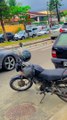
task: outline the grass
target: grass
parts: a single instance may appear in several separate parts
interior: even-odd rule
[[[0,43],[0,47],[9,46],[17,45],[21,42],[24,43],[33,41],[42,39],[46,38],[45,39],[50,37],[50,34],[44,34],[46,35],[42,36],[32,38],[28,38],[24,40],[12,41],[9,42],[7,41],[3,43]]]

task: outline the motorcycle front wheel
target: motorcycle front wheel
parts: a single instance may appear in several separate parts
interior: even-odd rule
[[[11,79],[10,84],[10,86],[13,90],[18,91],[24,91],[28,89],[32,86],[33,83],[32,80],[28,80],[27,78],[23,77],[24,78],[18,77]]]

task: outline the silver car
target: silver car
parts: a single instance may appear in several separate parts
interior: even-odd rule
[[[49,30],[44,29],[42,30],[38,32],[37,31],[37,36],[39,36],[44,35],[49,33]]]
[[[28,37],[28,35],[25,31],[24,29],[23,31],[21,31],[15,34],[14,37],[15,40],[22,40]]]
[[[62,25],[54,25],[56,26],[52,26],[50,31],[51,33],[51,39],[55,39],[57,36],[58,38],[58,36],[60,33],[60,27],[61,29]]]
[[[0,69],[2,69],[2,68],[8,71],[13,70],[15,66],[15,64],[19,59],[20,51],[19,53],[18,48],[14,49],[9,49],[11,50],[0,48]]]

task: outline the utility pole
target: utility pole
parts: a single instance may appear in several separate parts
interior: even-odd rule
[[[58,24],[60,22],[60,18],[59,14],[58,5],[56,1],[56,10],[57,14]]]
[[[47,14],[48,26],[49,24],[49,16],[48,9],[49,11],[48,6],[48,1],[47,4]]]

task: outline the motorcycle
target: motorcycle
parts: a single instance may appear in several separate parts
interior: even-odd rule
[[[24,91],[32,87],[33,83],[36,85],[38,85],[38,89],[39,93],[44,95],[40,102],[41,104],[46,94],[47,93],[51,93],[51,95],[54,94],[56,95],[64,101],[67,102],[67,69],[65,68],[59,69],[61,68],[55,69],[50,69],[52,70],[45,69],[38,65],[34,64],[27,64],[25,63],[29,61],[31,57],[31,53],[30,52],[26,50],[27,51],[23,51],[24,55],[22,53],[22,57],[19,57],[19,59],[17,63],[16,62],[16,67],[15,67],[17,72],[20,72],[20,74],[14,77],[10,80],[10,86],[13,90],[18,91]]]

